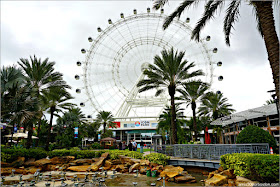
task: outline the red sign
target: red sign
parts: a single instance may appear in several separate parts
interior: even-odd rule
[[[112,122],[115,123],[115,128],[120,128],[121,124],[121,122]],[[110,125],[109,128],[112,128]]]

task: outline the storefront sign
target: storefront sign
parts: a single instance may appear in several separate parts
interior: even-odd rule
[[[148,121],[136,121],[135,123],[135,127],[150,127],[150,122]]]

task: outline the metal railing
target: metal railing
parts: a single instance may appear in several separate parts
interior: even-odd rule
[[[159,145],[153,148],[157,151],[156,152],[165,154],[169,156],[180,157],[184,158],[199,159],[215,160],[219,160],[221,155],[227,154],[230,153],[252,153],[269,154],[269,144],[267,143],[259,143],[257,144],[186,144],[164,145]]]

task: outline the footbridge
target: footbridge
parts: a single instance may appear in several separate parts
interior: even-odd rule
[[[234,153],[252,153],[269,154],[269,143],[259,143],[257,144],[184,144],[166,145],[162,145],[154,146],[154,150],[159,153],[165,154],[170,157],[169,164],[173,165],[184,166],[193,166],[211,168],[215,169],[219,168],[220,164],[220,157],[225,154]]]

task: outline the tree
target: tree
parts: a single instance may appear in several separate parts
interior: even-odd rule
[[[214,120],[221,116],[222,115],[228,115],[235,111],[235,110],[231,108],[232,106],[232,104],[227,103],[228,99],[227,98],[223,98],[223,94],[221,93],[208,92],[202,99],[202,103],[198,109],[200,110],[198,112],[200,116],[207,116],[213,119]]]
[[[39,119],[38,126],[38,133],[40,133],[41,128],[41,119],[43,115],[43,111],[47,109],[43,106],[45,106],[42,102],[42,93],[43,91],[52,87],[62,87],[69,88],[69,87],[63,79],[63,75],[59,72],[55,72],[54,69],[55,62],[50,62],[48,58],[47,58],[42,61],[40,57],[39,59],[34,55],[33,59],[30,55],[30,60],[22,58],[21,57],[18,63],[23,70],[27,84],[31,86],[32,88],[33,93],[31,93],[31,94],[39,99],[39,111],[41,115]],[[36,146],[38,146],[38,144],[39,140],[36,141]]]
[[[256,18],[257,24],[257,28],[264,40],[266,48],[268,54],[268,58],[272,71],[273,78],[276,90],[277,99],[279,99],[279,40],[276,31],[274,18],[273,13],[273,3],[278,3],[275,1],[254,1],[250,0],[248,4],[252,6]],[[202,17],[197,23],[194,29],[193,29],[191,38],[199,41],[200,37],[200,33],[208,21],[212,19],[217,11],[223,7],[225,0],[218,1],[208,0],[206,3]],[[224,31],[226,44],[230,46],[230,35],[236,21],[238,21],[240,15],[239,11],[241,4],[241,0],[232,0],[228,5],[226,11],[226,15],[224,19],[224,23],[223,30]],[[168,16],[163,25],[163,28],[166,29],[177,16],[179,19],[184,10],[188,9],[191,6],[196,4],[200,0],[184,0],[178,8],[169,16]],[[169,1],[167,0],[156,0],[154,4],[154,8],[158,9],[163,6]]]
[[[75,147],[81,144],[82,138],[84,138],[87,134],[86,130],[87,125],[85,120],[85,116],[82,112],[80,108],[76,107],[71,107],[68,111],[64,112],[62,116],[57,119],[56,124],[54,127],[54,132],[58,133],[57,134],[55,138],[57,143],[62,147],[69,147],[69,144],[71,147]],[[74,138],[74,128],[78,126],[78,134],[79,132],[78,138]]]
[[[106,131],[106,127],[108,126],[115,127],[115,123],[113,123],[114,119],[113,114],[111,112],[105,111],[102,111],[98,112],[98,113],[96,117],[96,122],[101,125],[103,125],[103,132],[105,135]]]
[[[269,101],[268,99],[264,105],[268,105],[276,103],[274,99],[270,99]]]
[[[71,107],[75,105],[69,102],[68,101],[73,98],[67,90],[63,87],[62,88],[58,87],[49,87],[51,88],[42,91],[43,95],[42,100],[43,98],[43,103],[48,107],[48,111],[50,114],[50,120],[49,124],[47,140],[46,142],[45,149],[48,150],[49,148],[49,143],[51,135],[51,129],[54,115],[59,116],[55,113],[62,112],[62,109],[66,109],[65,110],[72,108]]]
[[[169,95],[171,99],[171,117],[172,139],[172,144],[177,144],[177,130],[176,126],[175,103],[175,94],[178,87],[182,85],[183,82],[191,78],[198,76],[203,75],[203,71],[199,70],[191,72],[189,70],[195,66],[194,62],[189,64],[187,60],[183,60],[185,52],[181,52],[175,51],[172,47],[170,50],[166,50],[166,49],[161,52],[161,56],[157,55],[154,58],[154,64],[149,64],[147,69],[144,70],[143,73],[146,77],[146,79],[143,79],[138,82],[137,87],[139,87],[139,93],[152,89],[157,89],[155,96],[159,96],[167,88]]]
[[[196,114],[196,110],[197,102],[200,102],[206,91],[208,90],[209,86],[207,83],[204,83],[200,81],[190,81],[183,84],[183,88],[178,90],[182,95],[180,98],[187,103],[187,106],[191,105],[191,106],[193,113],[193,120],[194,134],[195,132],[194,138],[196,142],[197,139],[197,131]]]

